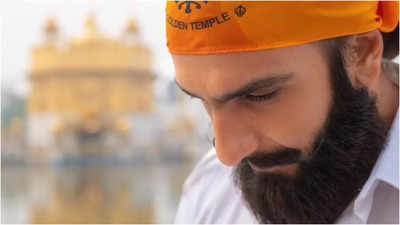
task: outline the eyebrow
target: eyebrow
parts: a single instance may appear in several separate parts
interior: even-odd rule
[[[293,73],[289,73],[289,74],[278,75],[270,76],[270,75],[266,78],[261,78],[251,81],[243,86],[232,92],[225,94],[220,97],[215,100],[222,103],[226,102],[234,98],[247,95],[250,94],[256,90],[262,88],[271,88],[275,87],[279,85],[282,85],[292,79],[293,75]],[[197,98],[202,99],[202,98],[193,93],[192,93],[185,89],[175,80],[176,85],[185,93],[194,98]]]

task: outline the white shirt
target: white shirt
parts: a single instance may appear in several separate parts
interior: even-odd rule
[[[186,181],[183,187],[183,192],[174,223],[205,223],[209,224],[214,223],[258,223],[247,207],[241,197],[240,190],[234,186],[232,176],[233,168],[225,166],[219,161],[215,153],[215,149],[211,149],[196,166],[191,174]],[[399,113],[397,112],[396,117],[389,132],[388,140],[385,148],[379,157],[368,179],[363,188],[357,197],[342,214],[336,223],[399,223]]]

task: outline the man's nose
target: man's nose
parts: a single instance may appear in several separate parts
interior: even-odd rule
[[[214,133],[215,137],[215,147],[217,155],[220,161],[224,164],[228,166],[236,165],[245,157],[249,155],[257,149],[257,140],[256,136],[250,127],[250,125],[246,122],[246,118],[241,118],[240,114],[234,111],[221,109],[213,112],[212,120]]]

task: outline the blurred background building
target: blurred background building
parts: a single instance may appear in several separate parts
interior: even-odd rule
[[[200,103],[186,97],[177,87],[172,77],[165,76],[164,70],[173,71],[163,37],[148,32],[164,30],[163,17],[165,1],[99,1],[95,3],[88,1],[57,3],[65,6],[51,5],[55,1],[40,0],[34,7],[30,1],[19,0],[0,3],[0,11],[4,16],[5,30],[2,43],[3,58],[1,98],[1,195],[1,223],[172,223],[184,181],[201,156],[210,148],[212,136],[206,114]],[[122,12],[124,8],[140,8],[137,15],[125,16],[123,23],[113,35],[105,31],[98,18],[97,13],[105,12],[115,6],[115,13]],[[23,17],[11,12],[26,9],[39,15],[42,8],[54,8],[53,16],[32,17],[32,21],[38,20],[40,25],[33,29],[29,28],[25,17],[25,26],[18,26]],[[88,3],[89,8],[100,5],[95,11],[80,9],[84,15],[78,22],[72,5]],[[23,43],[30,38],[29,48],[19,49],[18,43]],[[77,27],[77,32],[68,35],[65,29],[69,27]],[[13,68],[23,73],[20,78],[11,72]],[[103,23],[116,18],[114,13],[114,17],[103,17]],[[27,85],[22,92],[18,88],[24,81]],[[150,21],[158,21],[156,25],[149,25]],[[164,48],[153,47],[157,44]],[[27,57],[18,57],[24,53]],[[22,31],[17,35],[16,29]],[[58,16],[65,12],[66,16]]]
[[[110,39],[98,29],[93,15],[88,17],[84,23],[83,33],[68,40],[63,40],[58,33],[58,26],[54,19],[49,19],[44,26],[44,41],[33,50],[32,57],[32,67],[30,75],[30,80],[32,87],[28,100],[27,136],[28,146],[32,151],[32,158],[44,160],[49,160],[55,157],[74,156],[85,154],[97,154],[110,153],[115,156],[132,149],[134,143],[141,142],[138,138],[134,141],[134,131],[132,125],[137,113],[154,117],[154,98],[153,83],[156,76],[151,72],[150,51],[143,44],[137,41],[137,28],[134,20],[129,20],[119,39]]]
[[[201,141],[194,143],[197,128],[196,119],[184,105],[184,97],[172,80],[168,83],[165,92],[165,98],[156,102],[154,85],[157,75],[152,72],[151,53],[138,38],[139,33],[135,20],[129,19],[119,38],[111,38],[98,29],[94,15],[88,15],[83,24],[83,33],[69,39],[59,35],[60,28],[53,17],[44,22],[42,33],[43,41],[35,46],[31,54],[31,66],[28,74],[31,90],[23,104],[25,125],[18,116],[5,125],[15,138],[21,138],[20,143],[24,143],[24,152],[13,151],[10,155],[7,151],[19,148],[10,146],[4,149],[4,159],[11,155],[13,160],[22,160],[28,163],[60,164],[98,162],[125,162],[149,160],[172,160],[196,157],[196,149],[203,148],[209,143]],[[184,146],[189,141],[191,146]],[[5,142],[10,141],[7,136]]]

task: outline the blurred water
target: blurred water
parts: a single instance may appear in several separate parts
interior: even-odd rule
[[[113,167],[98,166],[61,168],[39,167],[24,167],[10,166],[2,168],[1,184],[2,210],[2,223],[125,223],[172,223],[179,200],[183,183],[193,167],[193,163],[167,163],[158,163],[160,164]]]

